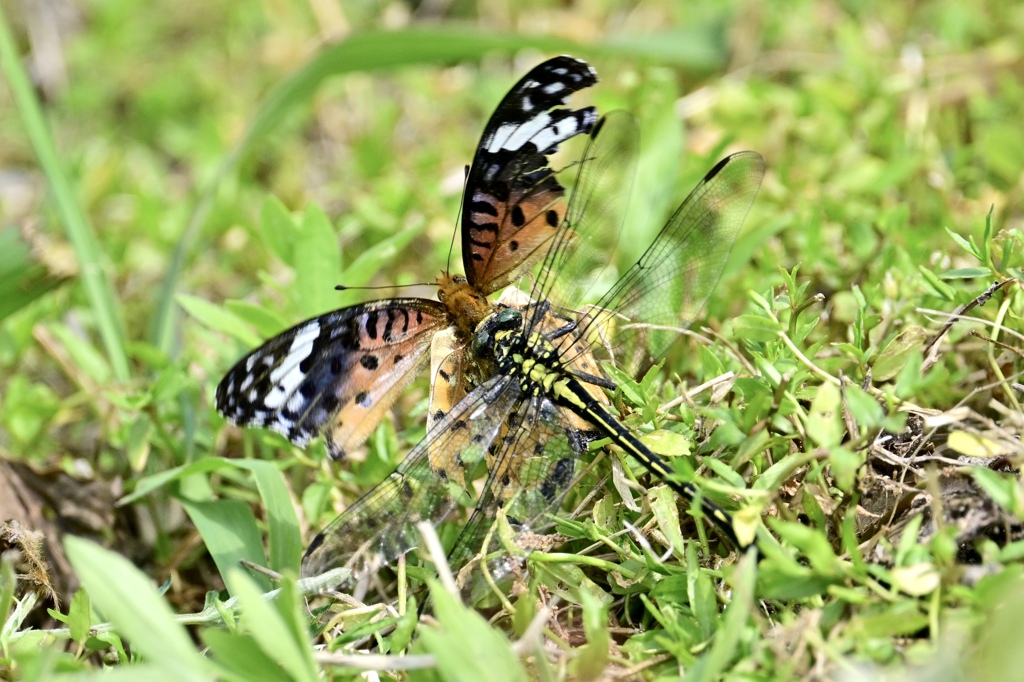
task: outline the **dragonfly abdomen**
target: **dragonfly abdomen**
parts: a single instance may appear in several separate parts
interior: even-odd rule
[[[559,361],[550,343],[535,334],[528,350],[513,351],[507,354],[500,363],[506,366],[510,374],[518,376],[522,390],[527,394],[545,394],[556,404],[574,413],[633,457],[690,503],[695,503],[699,498],[702,510],[733,544],[740,548],[730,515],[712,502],[700,496],[697,488],[692,484],[674,480],[675,473],[668,463],[650,450],[585,389],[583,385],[569,374]]]

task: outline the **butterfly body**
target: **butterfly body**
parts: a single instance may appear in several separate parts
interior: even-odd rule
[[[493,306],[486,296],[471,285],[465,277],[459,276],[453,276],[445,272],[437,277],[438,293],[438,299],[446,308],[453,326],[461,341],[465,342],[471,339],[474,330],[493,310]]]

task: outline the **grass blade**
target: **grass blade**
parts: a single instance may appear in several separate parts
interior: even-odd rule
[[[61,221],[78,260],[82,282],[116,378],[121,381],[127,380],[130,374],[124,339],[124,328],[113,288],[105,275],[99,246],[85,213],[62,167],[47,123],[16,48],[4,14],[0,8],[0,66],[6,78],[40,165],[48,181]]]

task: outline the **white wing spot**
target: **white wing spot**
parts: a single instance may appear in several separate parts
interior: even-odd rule
[[[305,400],[301,394],[297,393],[291,397],[286,406],[287,410],[293,413],[298,413],[301,409]]]
[[[269,376],[270,383],[275,384],[274,389],[268,393],[264,400],[264,406],[270,409],[278,409],[294,391],[307,375],[299,367],[302,361],[308,357],[312,350],[313,344],[320,334],[320,324],[316,321],[312,321],[297,332],[283,361]]]
[[[551,116],[545,112],[520,125],[512,123],[503,125],[497,130],[488,147],[488,152],[495,153],[502,149],[513,151],[518,151],[524,145],[547,128],[551,121]],[[538,147],[538,149],[545,149],[548,147]]]
[[[530,139],[535,145],[537,149],[543,151],[561,142],[576,133],[577,129],[577,122],[575,118],[570,117],[561,121],[555,125],[544,128],[538,131]]]
[[[564,90],[566,86],[561,82],[552,82],[543,88],[543,91],[547,94],[554,94]]]

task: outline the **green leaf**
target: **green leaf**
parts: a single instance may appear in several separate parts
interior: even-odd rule
[[[127,441],[124,448],[124,454],[133,471],[138,472],[144,469],[150,450],[153,428],[152,421],[143,414],[140,414],[135,422],[131,425]]]
[[[68,624],[71,634],[72,640],[79,643],[83,643],[90,636],[91,618],[91,607],[88,593],[84,590],[78,589],[74,595],[69,606],[68,615]]]
[[[1024,513],[1024,494],[1020,489],[1016,477],[1004,475],[983,467],[971,467],[971,474],[978,486],[994,501],[1009,513],[1019,517]]]
[[[107,550],[90,541],[69,535],[65,539],[66,552],[70,561],[96,609],[112,622],[122,635],[130,640],[134,649],[155,666],[169,674],[170,678],[185,681],[213,679],[208,665],[196,651],[190,637],[183,627],[175,621],[173,613],[148,578],[123,557]]]
[[[224,669],[221,675],[222,679],[247,681],[266,680],[272,682],[287,682],[291,679],[272,658],[266,655],[259,645],[250,635],[219,628],[204,628],[200,633],[200,637],[208,648],[211,660]]]
[[[751,616],[751,610],[755,602],[754,589],[757,572],[757,558],[748,552],[740,561],[736,571],[733,575],[733,592],[732,597],[723,614],[720,626],[710,649],[688,673],[688,678],[699,680],[721,680],[729,664],[736,656],[740,650],[740,644],[745,636],[745,626]]]
[[[46,327],[56,338],[64,350],[70,355],[73,362],[76,367],[87,374],[92,380],[101,385],[110,384],[112,373],[111,367],[107,359],[88,338],[78,333],[73,332],[66,324],[53,322]]]
[[[224,302],[225,308],[246,324],[254,327],[261,338],[268,338],[281,332],[289,326],[289,322],[280,315],[264,306],[254,304],[240,300],[229,300]]]
[[[334,290],[341,273],[341,256],[336,233],[328,218],[318,206],[309,204],[304,214],[301,228],[297,233],[293,246],[294,264],[296,275],[296,302],[306,317],[322,314],[337,307],[338,293]]]
[[[952,302],[956,300],[955,290],[947,284],[939,279],[931,270],[924,266],[919,266],[918,270],[927,284],[931,287],[935,294],[941,297],[947,301]]]
[[[861,429],[872,429],[881,425],[885,417],[885,413],[883,408],[876,399],[857,386],[851,385],[845,388],[847,405],[854,420]]]
[[[920,353],[925,342],[930,336],[928,332],[918,325],[910,325],[889,342],[876,359],[872,367],[873,378],[877,381],[888,381],[898,374],[913,353]]]
[[[248,347],[258,345],[261,341],[260,337],[254,334],[247,324],[234,314],[217,305],[200,298],[185,294],[179,294],[175,299],[187,313],[208,328],[228,334]]]
[[[586,643],[575,651],[576,656],[570,665],[571,679],[594,680],[601,678],[609,659],[610,635],[608,628],[608,606],[585,591],[580,593],[583,610],[583,626],[586,637]]]
[[[224,667],[231,674],[224,676],[229,679],[275,682],[289,682],[293,679],[269,656],[260,647],[257,641],[250,635],[230,632],[224,629],[212,628],[204,628],[199,635],[213,654],[214,662]]]
[[[250,507],[241,501],[228,499],[202,502],[183,500],[183,506],[202,537],[222,576],[226,578],[229,570],[236,569],[244,559],[262,566],[266,561],[262,540]],[[253,578],[265,593],[271,589],[269,579],[264,574],[257,574]]]
[[[687,596],[693,616],[700,630],[701,636],[704,640],[710,638],[718,625],[719,615],[719,609],[714,586],[707,572],[701,568],[696,551],[695,543],[690,542],[687,546],[685,555],[687,568]]]
[[[915,349],[912,350],[906,357],[904,363],[897,375],[895,385],[895,391],[898,396],[905,397],[914,395],[918,386],[925,383],[921,372],[923,361],[922,353]]]
[[[396,257],[404,252],[409,243],[422,232],[427,223],[421,222],[413,227],[408,227],[362,251],[349,266],[345,268],[342,274],[343,284],[348,287],[356,287],[364,285],[387,265],[393,262]]]
[[[972,243],[947,227],[945,229],[948,235],[962,248],[980,261],[984,262],[983,255],[980,251],[978,251]]]
[[[134,491],[118,500],[117,505],[122,506],[133,503],[139,499],[173,481],[199,474],[211,472],[231,465],[229,461],[221,458],[207,457],[187,465],[183,465],[162,471],[139,480]]]
[[[303,551],[300,528],[290,495],[281,472],[274,463],[268,461],[248,460],[245,467],[253,473],[265,512],[267,516],[269,543],[269,568],[280,573],[290,571],[297,575]]]
[[[226,576],[226,582],[233,594],[237,594],[241,608],[240,624],[252,637],[266,655],[276,661],[293,680],[316,682],[319,678],[303,623],[297,612],[295,600],[287,597],[286,592],[295,593],[294,581],[285,581],[278,599],[272,602],[266,600],[253,578],[237,568],[231,568]]]
[[[833,447],[829,453],[829,462],[836,480],[836,486],[845,492],[851,492],[854,488],[857,471],[864,461],[862,456],[844,447]]]
[[[941,279],[945,280],[962,279],[985,278],[989,278],[993,276],[992,271],[986,267],[974,267],[972,268],[963,268],[950,270],[945,272],[940,275]]]
[[[68,280],[71,273],[60,273],[45,264],[42,259],[33,256],[32,251],[34,239],[30,236],[22,234],[14,227],[0,228],[0,320],[34,301]],[[46,247],[40,242],[37,246]]]
[[[837,446],[841,441],[844,431],[841,417],[839,388],[830,383],[824,383],[819,389],[813,400],[806,421],[807,436],[818,446],[827,448]]]
[[[775,320],[770,318],[750,314],[737,316],[732,323],[733,330],[731,336],[761,342],[770,342],[778,339],[782,329],[781,325]]]
[[[667,486],[655,486],[647,491],[648,501],[660,529],[669,541],[676,556],[682,556],[685,545],[680,526],[679,508],[676,501],[674,492]]]
[[[295,267],[292,251],[292,244],[298,232],[298,227],[295,219],[285,206],[277,197],[271,195],[266,197],[261,207],[259,223],[260,233],[264,242],[273,253],[283,262]]]
[[[979,434],[958,429],[954,429],[948,435],[946,445],[957,452],[970,457],[990,459],[1013,454],[1015,447],[992,439]]]
[[[433,600],[435,616],[439,622],[439,627],[424,628],[421,633],[421,642],[437,659],[438,671],[444,679],[459,682],[476,682],[480,680],[499,682],[525,681],[529,678],[505,636],[495,629],[477,612],[465,606],[455,597],[448,593],[436,580],[430,580],[430,593]]]
[[[27,443],[37,438],[49,422],[53,419],[60,409],[60,402],[49,387],[44,384],[30,381],[28,375],[19,373],[12,376],[5,388],[4,403],[3,407],[5,424],[11,437],[21,443]]]
[[[641,442],[656,454],[666,457],[672,457],[687,456],[691,454],[691,442],[688,436],[665,429],[658,429],[641,437]]]

